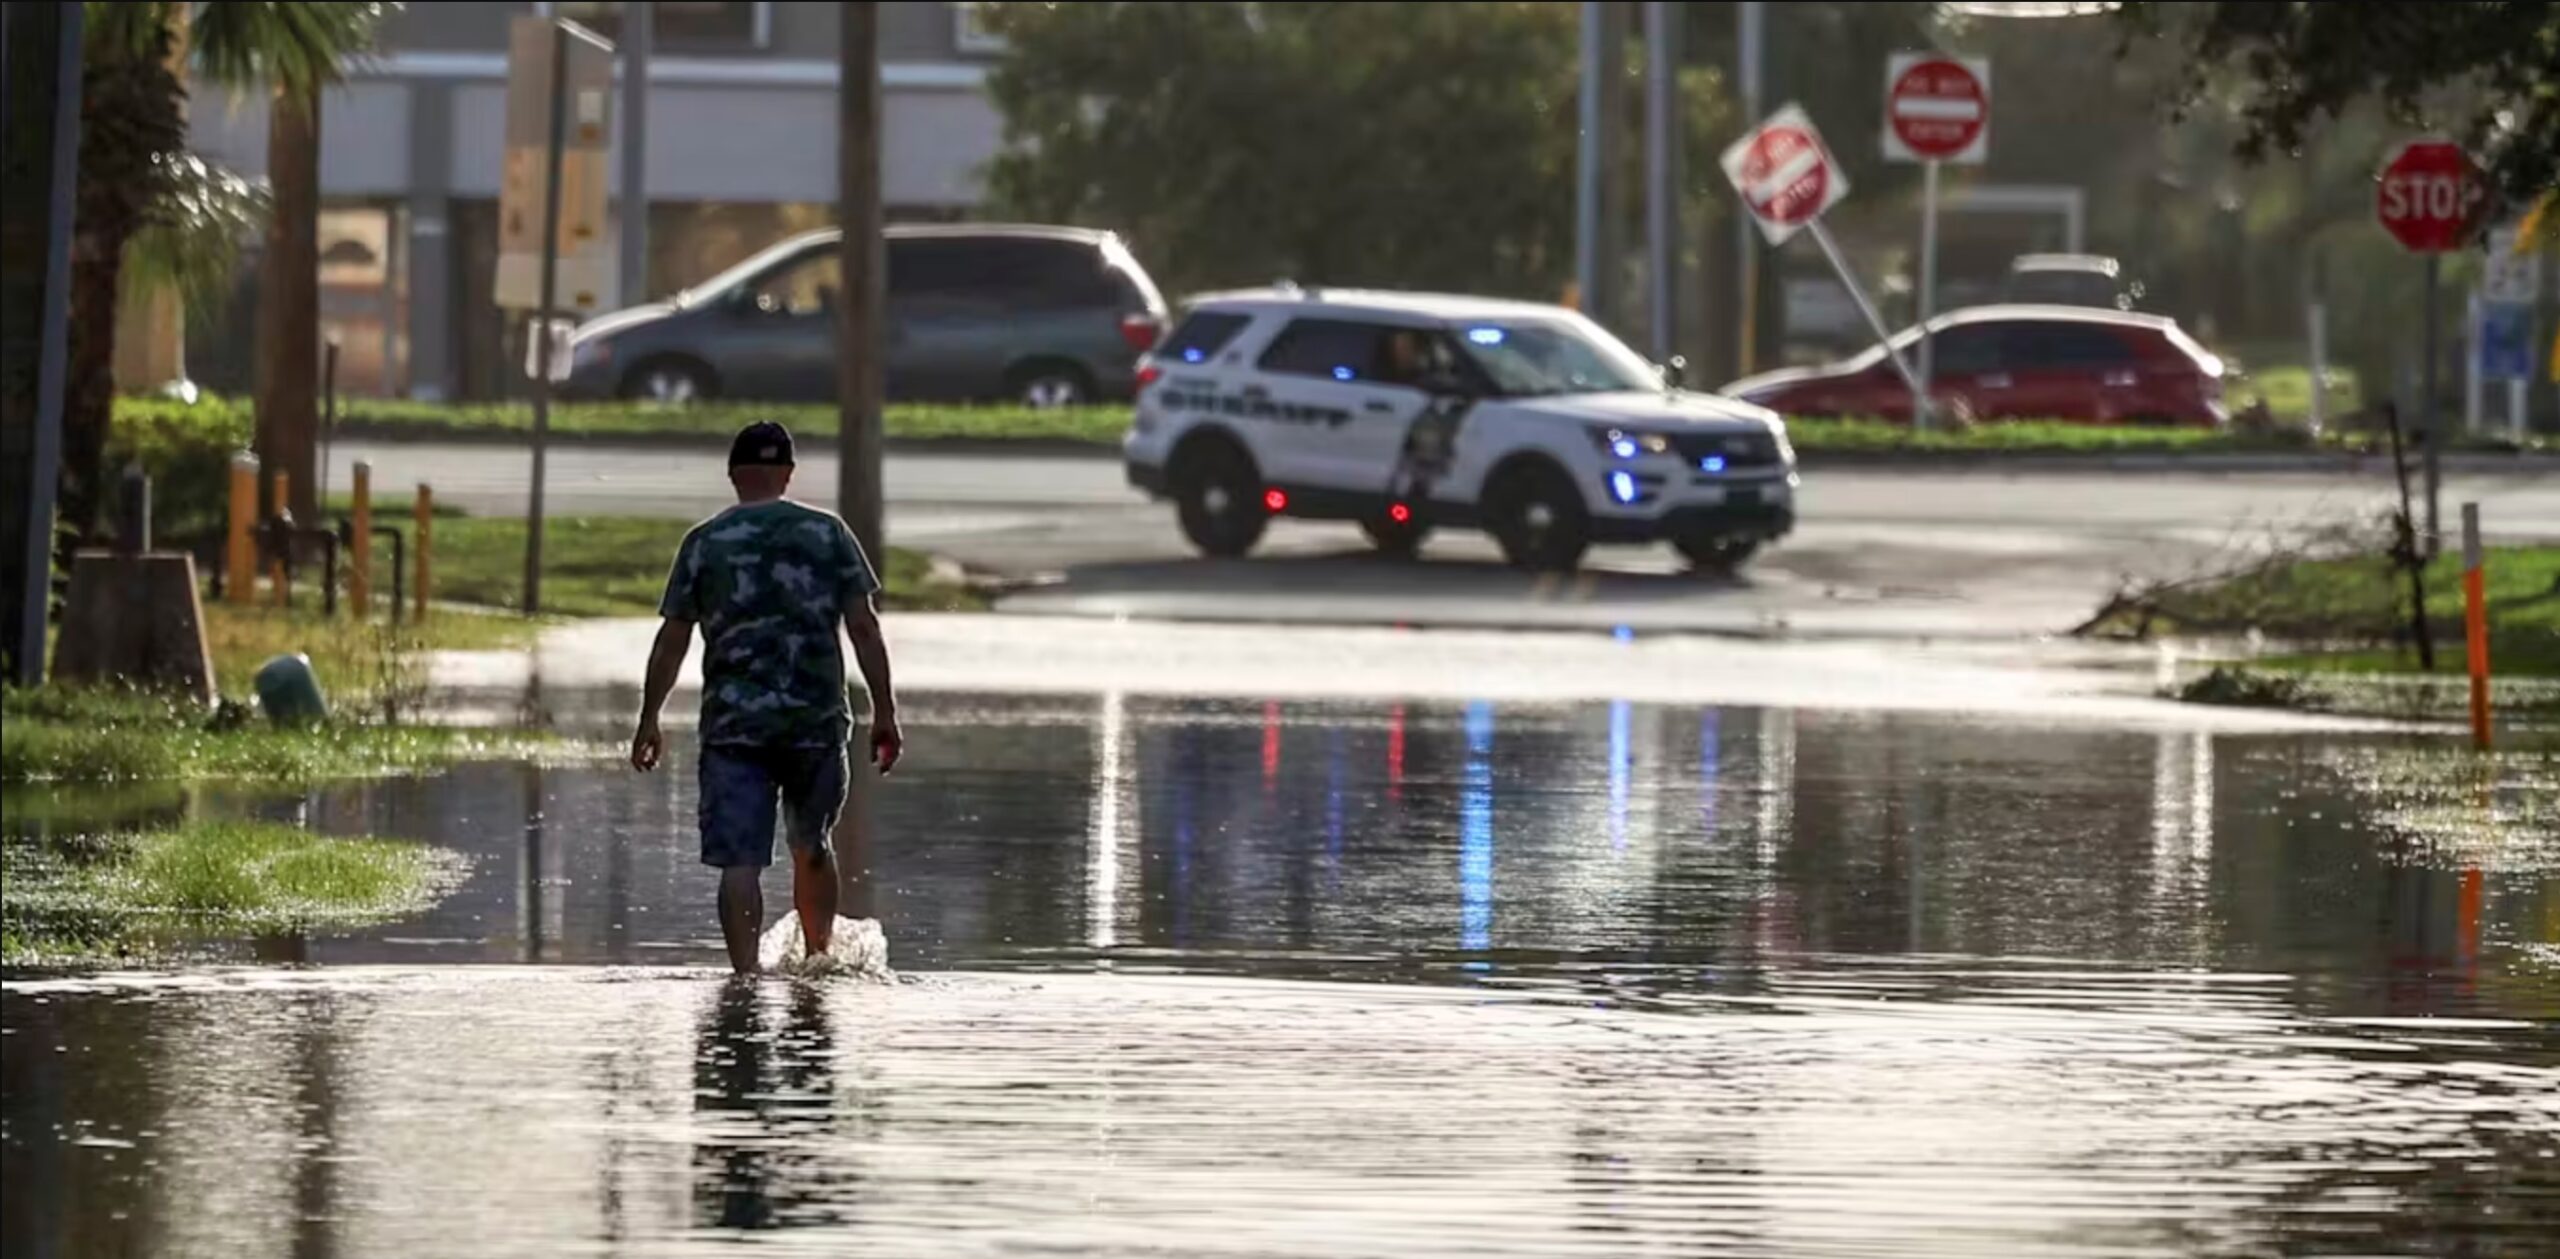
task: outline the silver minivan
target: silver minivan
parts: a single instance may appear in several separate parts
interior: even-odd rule
[[[1045,407],[1128,399],[1134,391],[1136,361],[1160,335],[1166,306],[1151,279],[1115,234],[1074,227],[972,225],[899,225],[886,230],[887,278],[886,389],[892,400],[1012,401]],[[673,297],[599,317],[575,330],[563,396],[680,402],[717,397],[781,401],[830,401],[837,391],[837,303],[843,287],[839,232],[829,228],[786,240]]]

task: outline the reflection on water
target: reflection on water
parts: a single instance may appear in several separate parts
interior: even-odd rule
[[[912,757],[847,852],[902,971],[945,973],[900,986],[721,983],[709,877],[694,861],[690,775],[488,765],[277,800],[196,802],[446,843],[475,858],[468,882],[428,915],[357,934],[294,942],[321,970],[13,985],[1,1005],[6,1253],[678,1253],[742,1236],[809,1253],[1359,1254],[1728,1250],[1751,1253],[2544,1253],[2560,1228],[2560,846],[2546,837],[2548,766],[2396,788],[2392,745],[2040,728],[1916,717],[1648,705],[1215,704],[1123,696],[1029,700],[949,695],[911,698]]]

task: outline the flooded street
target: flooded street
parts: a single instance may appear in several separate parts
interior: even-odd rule
[[[6,999],[6,1254],[683,1255],[754,1233],[769,1252],[980,1255],[2553,1253],[2560,1204],[2560,766],[2519,758],[2477,777],[2425,740],[1662,703],[1313,702],[921,693],[910,697],[911,762],[876,798],[877,837],[847,853],[867,874],[845,912],[881,920],[901,982],[727,983],[694,840],[689,748],[672,774],[494,764],[278,799],[199,798],[195,806],[433,841],[471,857],[468,879],[430,913],[349,935],[238,944],[239,960],[320,963],[11,982]],[[594,691],[556,700],[567,726],[614,734],[629,697]]]

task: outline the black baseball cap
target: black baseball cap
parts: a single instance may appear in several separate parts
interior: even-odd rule
[[[745,466],[795,466],[793,439],[787,428],[778,422],[760,421],[744,426],[734,438],[728,459],[728,467],[735,468]]]

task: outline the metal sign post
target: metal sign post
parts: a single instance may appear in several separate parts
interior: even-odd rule
[[[1819,218],[1846,195],[1849,185],[1809,117],[1797,105],[1789,104],[1722,153],[1720,164],[1769,244],[1778,246],[1801,230],[1812,234],[1913,395],[1915,423],[1925,423],[1927,399],[1918,377],[1893,344],[1882,320]]]
[[[614,47],[575,23],[529,15],[517,19],[511,35],[506,152],[500,199],[500,252],[495,288],[499,306],[525,310],[532,389],[531,466],[521,610],[528,616],[540,612],[549,417],[552,388],[563,367],[556,316],[563,308],[596,311],[611,293],[614,264],[605,229],[610,180],[605,169]],[[539,200],[532,184],[535,169],[540,170]]]
[[[1884,157],[1896,161],[1920,161],[1925,167],[1918,312],[1918,396],[1927,399],[1933,380],[1933,339],[1928,328],[1935,309],[1940,167],[1946,160],[1975,165],[1987,160],[1990,74],[1988,60],[1951,58],[1934,54],[1898,53],[1888,58],[1885,99]]]
[[[1863,290],[1828,232],[1817,220],[1809,225],[1808,232],[1821,248],[1890,360],[1913,393],[1916,409],[1914,418],[1925,427],[1926,408],[1926,392],[1922,379],[1892,342],[1890,334],[1877,310]]]
[[[561,156],[566,123],[565,94],[567,36],[556,27],[552,32],[551,78],[539,268],[538,304],[528,319],[528,334],[534,338],[536,361],[532,390],[531,468],[521,611],[528,616],[539,614],[545,515],[546,462],[553,341],[548,324],[557,301],[557,245],[562,177]]]
[[[2440,552],[2442,537],[2440,522],[2441,453],[2445,428],[2438,410],[2439,333],[2439,256],[2444,252],[2462,247],[2472,236],[2483,191],[2477,169],[2460,146],[2444,140],[2419,140],[2402,145],[2381,171],[2377,184],[2376,219],[2404,248],[2424,255],[2424,292],[2421,430],[2423,436],[2426,524],[2422,553],[2431,558]]]

